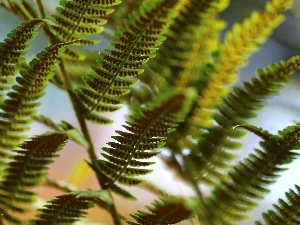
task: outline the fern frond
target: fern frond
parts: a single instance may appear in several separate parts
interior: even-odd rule
[[[33,19],[38,18],[37,14],[35,10],[29,2],[25,0],[20,0],[16,1],[10,0],[6,0],[8,1],[0,1],[0,6],[4,8],[10,12],[14,14],[24,21]]]
[[[149,73],[141,79],[146,83],[151,85],[150,81],[158,86],[162,88],[166,85],[166,81],[162,81],[161,85],[158,81],[160,76],[167,80],[169,84],[183,87],[188,84],[195,83],[192,81],[197,81],[200,75],[202,75],[201,71],[206,64],[211,61],[211,54],[216,51],[219,40],[220,32],[224,25],[223,21],[218,20],[218,15],[228,4],[227,0],[221,2],[212,0],[194,0],[190,1],[182,1],[181,6],[178,7],[178,14],[166,34],[167,39],[166,40],[159,49],[155,58],[151,60],[149,65],[153,72],[149,71]],[[158,73],[158,78],[154,77],[154,73]],[[221,3],[224,6],[220,7]]]
[[[94,113],[94,111],[99,112],[105,112],[109,110],[113,111],[117,109],[120,102],[120,97],[128,93],[133,85],[138,81],[132,78],[143,72],[138,68],[150,58],[154,56],[154,52],[163,39],[162,34],[168,25],[170,19],[170,15],[173,7],[178,1],[156,0],[158,1],[146,1],[141,7],[141,13],[133,12],[126,21],[126,29],[122,28],[116,35],[117,41],[112,44],[113,50],[107,50],[101,53],[98,62],[98,67],[92,67],[95,75],[88,74],[84,79],[89,88],[82,88],[77,90],[79,98],[83,101],[82,112],[86,119],[99,123],[109,123],[112,121],[107,118]]]
[[[280,224],[293,225],[300,224],[300,192],[300,187],[296,185],[296,187],[295,185],[296,191],[295,191],[291,189],[286,194],[287,201],[280,199],[279,200],[278,204],[274,205],[275,210],[268,210],[267,212],[263,213],[263,218],[266,223],[266,224],[275,225],[282,225]],[[255,223],[258,225],[262,225],[262,223],[258,222]]]
[[[6,95],[10,98],[4,100],[0,106],[1,110],[0,115],[0,155],[5,158],[8,154],[7,150],[15,149],[16,146],[24,139],[23,132],[28,130],[30,125],[33,121],[33,117],[37,112],[37,107],[41,104],[37,101],[44,95],[44,91],[50,78],[51,78],[56,67],[56,63],[64,50],[65,46],[70,44],[73,42],[69,42],[50,46],[40,53],[29,63],[29,67],[21,71],[21,76],[16,79],[18,84],[13,86],[13,91],[11,91]]]
[[[132,225],[140,225],[151,224],[162,225],[175,224],[185,220],[190,219],[196,210],[197,207],[192,200],[182,199],[184,198],[173,196],[168,197],[158,200],[154,201],[151,206],[147,206],[147,208],[150,212],[139,211],[131,216],[133,217],[136,222],[127,221],[127,224]]]
[[[141,167],[146,167],[152,163],[144,160],[157,155],[159,153],[154,150],[162,146],[163,146],[167,135],[183,118],[188,111],[195,96],[195,93],[191,90],[176,94],[170,93],[158,100],[154,104],[150,105],[141,112],[137,112],[131,117],[131,121],[123,126],[128,131],[115,131],[120,135],[113,137],[117,142],[108,142],[109,147],[102,148],[103,152],[104,160],[98,160],[100,171],[94,170],[104,179],[103,188],[109,188],[125,197],[133,197],[127,192],[121,193],[122,189],[116,183],[124,185],[137,185],[144,181],[137,177],[151,172],[151,170]]]
[[[244,161],[235,166],[231,172],[229,172],[229,180],[220,182],[222,183],[214,190],[207,206],[209,208],[214,208],[214,210],[210,211],[209,220],[217,225],[228,225],[235,221],[243,220],[247,218],[246,213],[251,209],[257,205],[257,201],[263,198],[265,194],[269,192],[267,186],[275,182],[280,172],[284,171],[283,165],[287,165],[289,163],[299,155],[294,149],[299,149],[300,125],[296,124],[278,132],[278,135],[273,135],[260,142],[261,147],[263,147],[263,150],[256,149],[254,154],[250,154]],[[252,128],[255,130],[259,130],[259,128]]]
[[[29,1],[23,0],[18,0],[17,2],[13,1],[11,1],[10,5],[10,9],[18,16],[22,18],[24,20],[30,20],[36,18],[38,18],[38,16],[35,10],[32,6],[32,5],[27,2]]]
[[[29,211],[30,205],[34,200],[35,196],[34,192],[29,189],[40,184],[41,184],[44,178],[47,174],[48,165],[51,163],[53,158],[57,156],[56,154],[65,144],[68,138],[65,134],[59,133],[51,133],[43,135],[37,136],[19,145],[21,149],[16,151],[11,161],[8,165],[4,173],[5,174],[0,184],[0,204],[1,220],[4,219],[14,224],[19,224],[20,220],[16,217],[16,213],[24,213]]]
[[[41,212],[37,216],[38,219],[29,222],[32,225],[42,225],[46,224],[53,225],[59,225],[72,224],[87,214],[84,210],[86,210],[93,207],[93,201],[98,199],[102,199],[109,204],[111,204],[112,200],[109,192],[105,190],[99,191],[83,191],[71,192],[63,195],[57,196],[52,200],[46,203],[43,208],[39,210]]]
[[[22,23],[10,32],[7,36],[7,38],[3,40],[5,41],[0,43],[0,102],[2,102],[4,95],[3,91],[5,91],[10,88],[10,86],[14,81],[13,77],[19,72],[19,65],[25,61],[24,56],[29,48],[29,43],[36,37],[37,33],[33,32],[40,27],[43,22],[42,20],[29,20]]]
[[[70,41],[75,40],[82,40],[76,43],[79,45],[92,45],[97,43],[99,41],[92,40],[90,36],[98,34],[103,31],[103,26],[107,21],[105,18],[106,16],[114,11],[113,6],[120,4],[121,0],[106,1],[96,0],[64,0],[60,2],[60,6],[56,8],[57,13],[56,15],[52,15],[49,22],[49,27],[52,34],[53,43],[57,43]],[[67,48],[65,55],[70,57],[74,59],[83,59],[85,56],[70,48]]]
[[[212,69],[209,73],[209,77],[206,83],[206,87],[202,91],[197,106],[189,123],[200,128],[208,128],[212,126],[212,118],[214,113],[213,109],[215,109],[218,104],[222,103],[223,98],[228,95],[228,90],[226,86],[234,83],[236,80],[237,71],[239,67],[243,66],[246,62],[245,58],[255,51],[266,39],[270,34],[284,19],[283,13],[292,6],[293,0],[272,0],[266,4],[264,12],[259,13],[254,11],[252,15],[241,24],[235,24],[232,30],[226,34],[225,43],[219,46],[219,51],[213,62],[214,65]]]
[[[273,96],[279,92],[282,86],[289,82],[291,77],[300,67],[300,55],[298,54],[287,60],[271,64],[266,68],[257,70],[258,77],[251,78],[252,81],[244,82],[243,86],[234,88],[232,92],[219,107],[213,118],[218,124],[209,129],[203,134],[198,144],[194,149],[189,157],[194,165],[194,175],[196,179],[207,184],[214,185],[221,179],[225,179],[226,175],[224,169],[231,167],[232,159],[236,158],[230,150],[239,148],[240,144],[237,139],[244,137],[245,132],[241,131],[238,127],[245,127],[243,124],[247,123],[247,120],[256,116],[259,111],[265,104],[266,98]],[[261,133],[261,137],[264,139],[268,137],[258,130],[257,134]],[[249,125],[246,125],[251,131]]]

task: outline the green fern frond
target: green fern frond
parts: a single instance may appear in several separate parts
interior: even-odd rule
[[[41,104],[37,101],[44,95],[49,79],[53,76],[53,72],[56,68],[56,63],[64,50],[65,46],[70,44],[73,42],[69,42],[50,46],[40,53],[30,62],[28,67],[20,71],[22,77],[17,77],[16,81],[18,84],[13,86],[13,91],[11,91],[6,95],[10,98],[4,100],[0,106],[1,110],[0,115],[0,155],[5,158],[8,154],[7,150],[13,150],[25,137],[21,134],[28,130],[30,125],[33,121],[33,117],[37,112],[37,107]]]
[[[79,40],[81,41],[76,43],[79,45],[94,45],[99,41],[92,40],[90,36],[98,34],[103,31],[103,26],[107,21],[105,18],[106,16],[114,11],[113,6],[120,4],[121,0],[104,1],[100,0],[60,0],[60,6],[56,8],[57,13],[56,15],[52,15],[49,21],[49,27],[52,34],[53,43],[68,42],[66,41]],[[70,48],[67,48],[66,55],[74,59],[83,59],[85,56]]]
[[[215,185],[220,179],[224,179],[227,175],[223,169],[230,168],[232,161],[235,157],[231,151],[240,147],[240,143],[236,140],[244,137],[245,133],[239,129],[234,129],[246,123],[248,119],[255,117],[259,111],[265,104],[265,99],[273,96],[279,92],[282,86],[289,82],[291,77],[300,67],[300,55],[298,54],[287,60],[271,64],[266,68],[257,70],[258,77],[251,78],[252,81],[244,82],[243,87],[235,87],[233,90],[220,106],[214,116],[214,120],[218,123],[203,134],[197,146],[192,148],[193,150],[188,157],[194,165],[193,171],[195,179],[210,185]],[[261,138],[265,135],[258,130],[257,134],[261,133]],[[249,125],[246,125],[250,129]]]
[[[300,187],[296,185],[296,191],[295,191],[291,189],[286,194],[287,201],[280,199],[279,200],[278,204],[274,205],[275,211],[273,210],[268,210],[267,212],[263,213],[263,218],[267,225],[279,225],[283,224],[290,225],[295,225],[300,224]],[[262,223],[258,222],[255,223],[258,225],[262,225]]]
[[[51,163],[53,158],[57,156],[56,154],[65,144],[68,138],[65,134],[59,133],[51,133],[43,135],[37,136],[25,142],[20,145],[20,150],[15,151],[15,154],[4,172],[4,176],[0,184],[0,204],[1,220],[4,219],[14,224],[20,224],[20,219],[16,218],[16,213],[24,213],[29,211],[30,205],[34,200],[35,196],[34,192],[29,189],[40,184],[41,184],[44,178],[47,174],[48,165]]]
[[[284,171],[283,165],[286,165],[300,155],[293,149],[299,149],[300,127],[300,123],[278,132],[280,134],[270,136],[265,140],[261,141],[260,144],[263,150],[256,149],[254,154],[250,154],[244,161],[235,166],[231,172],[229,172],[229,179],[226,181],[222,181],[218,187],[214,191],[208,202],[207,208],[214,208],[214,210],[210,211],[209,220],[217,225],[228,225],[235,221],[243,220],[247,218],[246,213],[251,209],[257,205],[257,201],[263,198],[265,194],[269,192],[267,186],[275,182],[280,172]],[[261,129],[253,127],[251,129],[256,131]]]
[[[112,137],[117,141],[107,143],[111,147],[106,147],[101,150],[105,151],[101,155],[106,159],[98,161],[99,172],[96,168],[92,168],[104,179],[103,184],[103,188],[109,188],[125,197],[133,197],[126,191],[118,186],[115,182],[124,185],[137,185],[144,181],[137,177],[151,172],[151,170],[143,168],[153,164],[153,162],[143,161],[157,155],[159,152],[154,150],[164,145],[165,140],[168,133],[173,130],[177,123],[181,121],[188,111],[195,96],[195,94],[191,89],[190,91],[175,94],[171,93],[158,100],[154,104],[150,105],[141,112],[137,112],[132,116],[130,122],[123,126],[128,131],[115,131],[120,135]]]
[[[133,217],[136,222],[127,221],[127,224],[132,225],[144,225],[149,224],[162,225],[175,224],[185,220],[190,219],[196,210],[197,207],[193,201],[182,198],[182,197],[171,196],[169,197],[163,198],[159,200],[154,201],[151,206],[147,206],[147,208],[150,212],[139,211],[131,216]]]
[[[40,27],[43,22],[42,20],[30,20],[22,23],[9,33],[4,41],[0,43],[0,102],[2,102],[4,97],[3,91],[5,91],[10,88],[10,86],[14,81],[13,77],[19,72],[19,65],[25,61],[24,56],[29,48],[29,43],[36,37],[37,33],[33,32]]]
[[[78,95],[84,104],[82,106],[82,113],[86,119],[99,123],[109,123],[112,121],[107,118],[94,113],[94,111],[99,112],[113,111],[120,107],[120,97],[128,93],[131,87],[137,83],[138,80],[131,78],[138,75],[143,71],[138,68],[150,58],[154,56],[154,52],[163,39],[162,34],[168,25],[172,9],[177,1],[158,0],[156,1],[146,1],[141,7],[141,13],[133,12],[126,21],[126,29],[120,28],[119,33],[116,34],[117,41],[111,44],[114,49],[101,52],[98,62],[98,67],[92,67],[95,75],[88,74],[84,79],[89,88],[82,88],[77,90]]]
[[[83,191],[71,192],[63,195],[57,196],[52,200],[46,203],[43,208],[39,210],[41,212],[37,216],[38,219],[29,222],[32,225],[42,225],[46,224],[51,225],[61,225],[72,224],[82,218],[87,214],[84,210],[86,210],[93,207],[93,201],[96,201],[98,199],[102,199],[109,204],[111,204],[112,200],[109,192],[105,190],[99,191]]]

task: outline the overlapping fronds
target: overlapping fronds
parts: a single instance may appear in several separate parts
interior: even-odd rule
[[[38,29],[43,22],[42,20],[29,20],[22,23],[10,32],[7,36],[7,38],[3,40],[5,41],[0,43],[0,102],[2,102],[4,97],[3,92],[7,90],[10,86],[14,80],[12,77],[18,73],[20,68],[19,65],[25,61],[24,56],[29,48],[29,43],[34,39],[37,34],[34,30]]]
[[[112,200],[107,190],[102,190],[100,191],[83,191],[71,192],[63,195],[57,196],[52,200],[51,200],[44,205],[44,207],[39,210],[41,212],[37,216],[38,219],[30,222],[31,225],[45,225],[43,224],[52,225],[61,225],[72,224],[82,218],[87,214],[85,211],[86,210],[93,207],[93,202],[97,200],[97,199],[101,199],[105,200],[110,205]]]
[[[172,197],[165,198],[158,200],[154,201],[151,206],[147,206],[147,208],[150,212],[139,211],[131,216],[133,217],[136,222],[127,221],[127,224],[132,225],[144,225],[149,224],[162,225],[175,224],[185,220],[190,219],[196,210],[197,206],[193,202],[192,200],[185,199],[181,197],[171,196]]]
[[[115,183],[118,183],[124,185],[137,185],[144,181],[137,177],[151,172],[151,170],[141,167],[146,167],[154,163],[143,160],[149,159],[155,156],[159,153],[156,149],[164,145],[165,140],[168,133],[173,130],[176,125],[182,120],[188,111],[195,96],[195,94],[191,89],[190,91],[166,95],[161,99],[157,99],[156,103],[147,107],[140,112],[136,112],[131,118],[130,122],[123,126],[128,131],[115,131],[120,135],[112,137],[117,141],[108,143],[109,147],[102,148],[103,151],[102,156],[106,159],[98,161],[99,170],[94,168],[97,173],[104,179],[103,184],[104,188],[109,188],[113,191],[125,197],[133,198],[132,195]]]
[[[259,143],[264,150],[255,149],[255,154],[251,154],[242,162],[241,162],[229,172],[229,179],[221,182],[219,186],[214,191],[208,202],[207,207],[215,210],[210,210],[209,220],[215,225],[227,225],[231,224],[235,221],[243,220],[247,218],[247,212],[254,207],[257,206],[257,201],[263,198],[265,194],[269,192],[268,185],[274,183],[280,172],[285,170],[284,166],[300,155],[294,149],[300,149],[299,143],[300,133],[300,124],[296,124],[278,132],[278,135],[273,135],[257,127],[249,125],[240,125],[244,128],[259,135],[264,140]]]
[[[52,159],[57,156],[56,154],[65,144],[68,138],[65,134],[59,133],[50,133],[43,135],[37,136],[21,144],[20,150],[15,151],[15,154],[5,171],[5,174],[0,184],[0,203],[1,221],[6,220],[13,224],[20,224],[20,218],[15,217],[17,213],[24,213],[29,211],[30,205],[35,199],[35,193],[29,189],[42,183],[43,179],[47,174],[48,165],[52,163]]]
[[[37,14],[35,10],[30,3],[26,0],[20,0],[16,1],[9,1],[10,7],[13,12],[24,20],[30,20],[36,18],[38,18]]]
[[[60,0],[60,6],[56,8],[57,14],[51,16],[49,23],[49,27],[53,38],[52,42],[57,43],[80,39],[81,41],[76,44],[83,45],[93,45],[98,41],[92,40],[90,36],[98,34],[103,31],[103,26],[107,21],[105,18],[106,16],[114,11],[113,6],[120,4],[122,0],[101,1],[103,0]],[[66,55],[74,59],[83,59],[84,55],[70,48],[67,48]]]
[[[263,12],[255,12],[241,24],[234,24],[232,31],[227,32],[225,39],[225,43],[220,46],[218,54],[214,61],[214,67],[212,71],[210,71],[209,78],[207,82],[207,86],[202,93],[197,104],[198,106],[189,122],[200,128],[208,128],[212,125],[213,109],[215,109],[217,105],[221,103],[223,98],[229,93],[225,86],[231,84],[236,81],[237,69],[246,63],[246,58],[258,48],[266,39],[270,34],[284,19],[283,13],[292,6],[292,0],[287,1],[283,0],[273,0],[267,3]]]
[[[154,52],[163,39],[162,34],[171,20],[172,10],[177,1],[158,0],[154,1],[145,1],[142,5],[139,13],[135,10],[126,21],[126,29],[122,28],[116,35],[117,40],[112,45],[114,50],[108,50],[101,52],[97,67],[92,67],[95,74],[88,74],[84,79],[89,88],[83,88],[78,90],[78,95],[83,103],[82,108],[82,114],[87,119],[97,123],[109,123],[112,121],[107,118],[94,112],[107,112],[117,110],[122,102],[121,97],[129,92],[131,87],[138,81],[133,78],[143,72],[140,68],[142,64],[146,62],[149,58],[154,56]]]
[[[207,132],[203,134],[196,148],[189,156],[190,160],[194,165],[194,176],[197,180],[214,186],[220,179],[224,179],[227,175],[224,169],[230,167],[233,158],[235,158],[233,152],[227,151],[239,148],[240,143],[236,140],[244,136],[244,132],[239,129],[234,129],[234,126],[246,123],[246,120],[255,117],[259,111],[265,104],[265,99],[278,93],[283,85],[289,82],[291,77],[300,67],[300,55],[298,54],[287,60],[277,63],[271,64],[266,68],[257,70],[258,77],[254,77],[248,82],[244,82],[243,87],[236,87],[219,107],[214,116],[214,118],[218,125],[216,125],[211,128],[207,129]]]
[[[287,201],[280,199],[278,204],[274,205],[275,211],[273,210],[269,210],[265,213],[263,213],[263,217],[266,224],[271,225],[279,225],[283,224],[290,225],[295,225],[300,224],[300,193],[300,187],[296,185],[296,191],[295,191],[291,189],[286,194]],[[258,225],[262,225],[262,223],[258,222],[255,223]]]
[[[199,0],[193,0],[191,1],[182,1],[177,10],[179,11],[174,21],[166,34],[167,40],[163,43],[158,52],[156,57],[152,60],[149,65],[152,70],[143,79],[147,83],[154,82],[150,78],[155,79],[154,84],[164,87],[166,85],[166,81],[160,81],[163,83],[159,84],[159,76],[161,76],[169,82],[170,84],[183,87],[188,83],[198,79],[201,74],[201,70],[207,63],[211,61],[211,55],[216,49],[219,40],[220,30],[224,27],[224,23],[218,19],[218,13],[225,8],[229,1]],[[148,76],[154,73],[158,73],[158,77]],[[197,70],[195,68],[197,63]]]
[[[55,69],[57,61],[64,50],[64,47],[72,42],[60,44],[50,46],[40,53],[30,62],[28,67],[20,71],[21,76],[16,79],[18,84],[13,86],[13,90],[7,94],[8,98],[1,103],[0,108],[1,109],[0,116],[0,155],[5,158],[8,154],[8,150],[14,149],[24,139],[23,132],[28,130],[30,125],[33,121],[33,117],[37,111],[37,107],[41,104],[37,101],[44,95],[44,91],[47,86],[49,80],[52,76]]]

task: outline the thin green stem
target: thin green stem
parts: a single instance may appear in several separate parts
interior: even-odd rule
[[[89,131],[87,127],[86,122],[82,114],[80,103],[79,104],[80,100],[76,97],[78,96],[73,92],[74,89],[72,81],[65,68],[64,62],[65,61],[61,60],[58,70],[61,76],[70,99],[82,132],[86,140],[89,144],[89,146],[87,150],[91,163],[97,170],[101,170],[98,167],[97,157],[95,153],[95,151]],[[114,223],[114,225],[121,225],[120,218],[119,213],[118,215],[114,202],[110,207],[110,213],[113,219]],[[40,0],[35,0],[36,5],[39,12],[39,16],[42,18],[45,18],[45,14],[43,5]],[[52,35],[47,25],[44,28],[45,33],[48,39],[48,44],[52,44],[53,40],[51,37]],[[100,186],[100,188],[102,188],[104,183],[102,177],[100,177],[96,172],[97,179]],[[69,39],[72,37],[70,36],[67,38]]]
[[[198,218],[200,222],[204,224],[202,225],[211,225],[208,218],[209,218],[209,214],[207,208],[207,206],[205,202],[205,199],[202,192],[199,187],[198,184],[192,176],[191,177],[192,172],[188,171],[190,170],[189,164],[190,165],[189,159],[182,154],[181,155],[182,158],[184,167],[187,171],[185,173],[187,177],[191,183],[193,189],[198,197],[199,203],[203,213],[198,215]]]

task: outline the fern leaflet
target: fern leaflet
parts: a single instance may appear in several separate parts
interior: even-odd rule
[[[52,34],[52,43],[57,43],[75,40],[81,40],[76,44],[81,45],[92,45],[98,42],[88,37],[100,33],[104,30],[102,26],[108,21],[105,18],[106,16],[114,11],[112,7],[121,3],[121,0],[106,1],[98,0],[60,0],[60,6],[56,9],[57,13],[56,15],[52,15],[49,21],[49,27]],[[74,59],[83,59],[85,56],[70,48],[66,48],[66,55]]]
[[[233,221],[238,221],[246,219],[247,217],[245,213],[257,205],[257,200],[261,199],[268,191],[267,186],[275,182],[279,172],[286,170],[282,166],[289,163],[299,155],[293,150],[299,149],[300,125],[296,124],[278,132],[278,135],[272,135],[253,126],[249,127],[265,139],[259,143],[264,150],[255,150],[256,154],[250,154],[245,160],[234,167],[232,171],[229,172],[229,181],[222,181],[218,187],[214,191],[213,195],[209,200],[208,208],[214,207],[214,210],[209,217],[213,224],[222,225],[232,224]]]
[[[119,108],[122,101],[120,97],[128,93],[133,85],[138,82],[132,78],[143,72],[138,68],[151,57],[153,57],[157,46],[163,41],[162,33],[166,28],[170,19],[170,11],[177,1],[157,0],[159,1],[146,1],[141,7],[141,13],[133,12],[125,22],[126,29],[122,28],[116,35],[117,41],[112,44],[114,49],[101,52],[97,67],[92,67],[92,69],[97,75],[87,74],[84,79],[89,88],[82,88],[77,90],[78,95],[83,103],[82,108],[82,113],[87,119],[100,124],[111,123],[112,121],[101,115],[92,112],[94,111],[99,112],[115,111]]]
[[[61,225],[72,224],[87,214],[84,210],[90,209],[94,205],[92,202],[98,199],[102,199],[110,205],[112,200],[109,193],[105,190],[100,191],[83,191],[71,192],[63,195],[57,196],[52,200],[48,202],[43,208],[39,210],[41,212],[37,216],[38,219],[30,221],[30,225],[42,225],[46,224],[51,225]]]
[[[111,147],[106,147],[101,150],[105,151],[101,154],[106,160],[98,160],[100,171],[95,171],[104,179],[103,184],[103,188],[109,188],[123,196],[132,198],[132,195],[117,185],[116,182],[125,185],[138,185],[143,181],[136,177],[152,172],[148,169],[142,168],[152,164],[152,162],[144,161],[144,159],[149,159],[159,153],[154,150],[164,145],[167,134],[174,129],[178,122],[180,122],[188,111],[195,96],[195,93],[191,90],[176,94],[170,94],[159,100],[154,104],[150,105],[142,111],[134,114],[131,118],[131,121],[122,127],[127,128],[127,132],[121,131],[117,131],[119,136],[112,137],[117,141],[107,143]]]
[[[175,224],[188,219],[191,217],[195,210],[195,204],[193,204],[192,200],[187,200],[180,197],[176,197],[172,196],[167,198],[161,199],[158,202],[157,200],[152,203],[152,206],[146,206],[150,212],[144,212],[140,211],[132,215],[131,215],[137,222],[133,222],[127,221],[127,224],[132,225],[144,225],[149,224],[162,225]]]
[[[4,96],[3,91],[4,91],[10,88],[10,84],[14,81],[13,77],[18,73],[19,65],[25,61],[23,56],[26,54],[26,50],[30,47],[29,44],[35,37],[38,34],[33,31],[40,27],[43,22],[42,20],[30,20],[22,23],[13,30],[11,32],[3,42],[0,43],[0,102],[2,102]]]
[[[56,154],[64,145],[68,138],[65,134],[59,133],[50,133],[43,135],[34,137],[27,141],[22,143],[20,147],[21,149],[16,151],[11,161],[5,171],[5,174],[0,184],[0,205],[1,219],[4,219],[14,224],[20,224],[20,219],[16,218],[16,213],[24,213],[29,211],[29,205],[34,201],[35,193],[29,189],[42,183],[43,179],[47,174],[48,165],[51,163]]]
[[[268,210],[267,212],[263,213],[263,217],[266,224],[275,225],[279,225],[283,224],[290,225],[295,225],[300,224],[300,212],[299,208],[300,204],[300,187],[296,185],[296,191],[290,189],[289,192],[286,192],[286,196],[288,201],[285,201],[281,199],[279,199],[279,204],[275,205],[274,203],[275,212],[274,210]],[[258,222],[255,223],[258,225],[262,225],[262,223]]]
[[[242,87],[235,87],[231,93],[218,108],[217,112],[214,115],[214,119],[218,124],[208,129],[206,133],[202,134],[202,137],[194,151],[189,155],[190,160],[194,165],[194,177],[200,181],[210,185],[214,185],[227,176],[227,175],[223,169],[231,167],[231,161],[235,158],[233,153],[228,150],[240,148],[240,143],[236,141],[246,134],[240,129],[234,129],[234,127],[243,127],[247,120],[256,116],[258,112],[265,104],[265,99],[278,93],[282,86],[289,82],[291,77],[300,67],[300,55],[298,54],[285,61],[271,64],[266,68],[257,70],[257,77],[252,78],[251,81],[245,82]],[[253,132],[255,130],[248,130]],[[256,133],[259,134],[260,130]]]
[[[71,44],[72,42],[49,46],[35,57],[29,64],[29,66],[21,71],[21,77],[17,77],[16,81],[19,84],[12,86],[13,90],[8,93],[9,98],[4,101],[0,106],[1,109],[0,114],[0,154],[3,158],[7,156],[7,150],[13,149],[24,139],[23,132],[29,130],[29,125],[33,122],[33,118],[37,111],[37,107],[41,104],[37,101],[44,95],[44,91],[47,85],[49,80],[52,76],[59,58],[64,50],[64,46]]]

